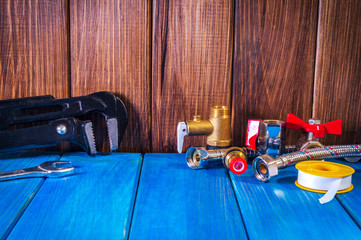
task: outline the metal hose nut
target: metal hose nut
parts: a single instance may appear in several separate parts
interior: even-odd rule
[[[276,160],[269,155],[268,154],[264,154],[254,159],[252,163],[252,167],[256,178],[262,181],[266,181],[270,179],[273,175],[274,176],[278,175],[278,168]]]
[[[187,165],[193,169],[199,169],[206,168],[210,167],[219,163],[223,163],[224,167],[229,170],[238,175],[242,174],[246,171],[247,167],[247,155],[251,156],[255,155],[254,151],[250,149],[234,147],[225,149],[216,149],[208,150],[203,147],[192,147],[187,150],[186,155]]]
[[[193,169],[200,169],[209,167],[215,163],[220,163],[224,149],[207,150],[205,147],[192,147],[187,150],[186,155],[186,160],[189,167]]]
[[[293,165],[301,161],[310,160],[318,160],[330,158],[350,158],[361,157],[361,145],[338,145],[336,146],[329,146],[314,148],[282,155],[276,158],[272,158],[272,157],[266,154],[258,157],[253,160],[252,167],[256,178],[262,181],[267,181],[272,177],[278,175],[278,169]]]

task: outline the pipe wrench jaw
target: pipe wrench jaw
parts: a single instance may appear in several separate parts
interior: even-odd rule
[[[86,152],[90,155],[93,155],[97,153],[95,139],[93,129],[93,125],[91,121],[83,121],[73,118],[63,118],[65,119],[54,120],[49,123],[49,130],[45,129],[43,134],[47,134],[49,139],[49,145],[54,145],[60,141],[68,141],[73,143],[79,146]],[[51,139],[54,139],[54,144],[51,144]],[[41,147],[41,142],[39,142],[39,146]]]
[[[110,151],[114,151],[118,149],[121,141],[124,135],[127,126],[128,120],[128,116],[126,108],[124,104],[118,97],[113,94],[109,92],[104,91],[102,92],[97,92],[88,96],[98,101],[103,103],[104,107],[105,108],[96,110],[100,112],[105,118],[106,123],[107,127],[108,138],[110,147]]]
[[[92,122],[90,121],[86,121],[88,122],[81,123],[78,127],[78,133],[74,141],[73,142],[82,147],[89,155],[93,155],[97,153],[95,141],[95,137],[94,136]]]

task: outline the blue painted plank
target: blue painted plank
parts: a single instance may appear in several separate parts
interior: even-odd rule
[[[44,178],[28,178],[26,179],[21,179],[5,181],[0,182],[0,194],[1,198],[0,205],[0,240],[6,237],[12,229],[26,208],[40,188],[44,181]],[[16,170],[37,166],[46,161],[56,161],[61,157],[57,154],[53,153],[23,152],[22,153],[0,154],[0,172]]]
[[[352,184],[354,185],[354,189],[350,192],[344,194],[340,194],[336,195],[336,196],[338,200],[345,209],[352,217],[360,228],[361,228],[361,178],[361,162],[354,163],[350,163],[346,161],[335,161],[335,162],[347,165],[355,169],[355,173],[352,176]]]
[[[244,175],[238,175],[230,174],[248,234],[250,239],[356,239],[360,239],[361,235],[361,231],[356,224],[336,199],[328,203],[321,205],[318,200],[323,194],[310,192],[299,189],[294,183],[297,178],[297,170],[293,166],[285,169],[281,169],[278,176],[271,178],[267,184],[256,179],[251,168],[249,168]]]
[[[93,157],[89,157],[84,153],[65,154],[60,160],[67,161],[71,161],[75,167],[75,175],[59,179],[47,179],[40,190],[10,234],[8,239],[127,239],[129,232],[129,228],[139,176],[142,160],[142,155],[135,153],[114,153],[106,155],[97,155]]]
[[[130,233],[130,239],[247,239],[242,220],[227,171],[222,167],[216,169],[198,170],[190,169],[187,165],[185,159],[185,154],[146,154],[144,160],[137,196]]]

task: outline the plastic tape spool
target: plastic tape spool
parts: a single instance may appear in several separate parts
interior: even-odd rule
[[[326,203],[332,200],[337,193],[345,193],[350,191],[353,189],[353,185],[351,183],[352,175],[355,171],[354,169],[348,166],[336,163],[331,162],[317,161],[305,161],[299,163],[295,166],[298,170],[298,178],[295,184],[300,188],[309,191],[321,193],[325,193],[325,195],[319,199],[321,204]]]

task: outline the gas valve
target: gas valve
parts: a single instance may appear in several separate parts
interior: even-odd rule
[[[322,144],[318,142],[318,138],[323,138],[325,133],[341,135],[342,129],[342,120],[340,119],[324,124],[320,124],[320,120],[316,119],[310,119],[308,124],[289,112],[286,122],[279,120],[268,120],[252,119],[248,120],[246,140],[246,146],[258,151],[261,154],[267,154],[273,157],[275,157],[285,153],[296,151],[300,149],[304,149],[316,147],[322,147]],[[297,146],[293,145],[285,145],[286,128],[303,130],[305,134],[298,142]]]
[[[179,122],[177,129],[177,149],[180,154],[182,152],[183,146],[184,136],[188,136],[207,135],[207,148],[225,148],[230,147],[232,142],[231,135],[231,120],[228,107],[224,106],[214,106],[212,109],[209,120],[201,120],[200,115],[195,115],[193,119],[185,122]]]
[[[246,140],[246,145],[254,150],[256,150],[261,154],[268,154],[272,156],[277,156],[285,152],[285,140],[286,126],[284,121],[278,120],[271,120],[249,119],[248,122]]]

